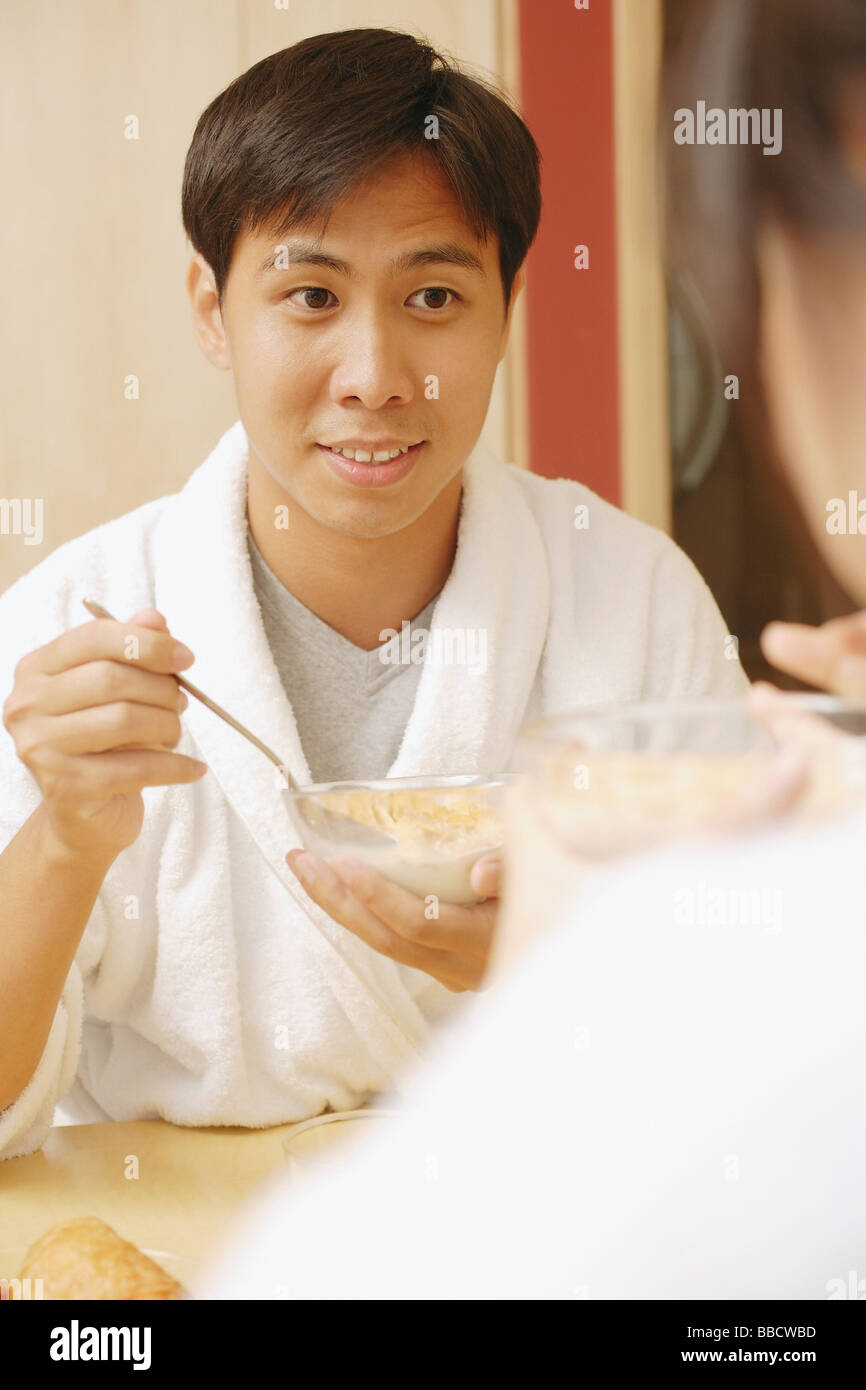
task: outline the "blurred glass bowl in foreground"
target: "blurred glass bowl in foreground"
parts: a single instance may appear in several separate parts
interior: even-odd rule
[[[635,851],[685,834],[698,833],[733,815],[746,796],[755,796],[781,746],[793,746],[806,760],[809,782],[789,813],[795,820],[812,820],[850,808],[866,796],[866,704],[819,695],[787,694],[759,704],[743,698],[600,705],[534,722],[523,729],[516,749],[516,765],[528,775],[532,800],[542,821],[563,845],[591,859]]]
[[[327,860],[340,853],[371,865],[393,882],[424,898],[433,895],[445,902],[468,904],[481,900],[468,881],[472,867],[481,856],[502,846],[501,803],[505,788],[514,774],[505,773],[492,777],[469,775],[385,779],[360,783],[335,782],[297,791],[283,790],[290,815],[305,848]],[[393,838],[371,846],[371,828]]]
[[[293,1125],[282,1141],[283,1151],[293,1176],[299,1176],[308,1170],[310,1165],[326,1154],[333,1159],[335,1149],[343,1156],[359,1140],[368,1139],[380,1131],[382,1125],[372,1124],[368,1121],[391,1121],[402,1112],[396,1108],[370,1106],[345,1112],[327,1113]]]

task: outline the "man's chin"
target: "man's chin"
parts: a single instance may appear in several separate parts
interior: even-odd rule
[[[415,524],[433,507],[460,474],[435,480],[427,470],[413,470],[396,484],[383,487],[363,487],[344,481],[323,462],[318,466],[292,470],[291,484],[276,478],[290,500],[290,508],[297,507],[316,525],[336,534],[359,539],[373,540],[393,535]]]
[[[404,502],[399,506],[396,499],[389,505],[384,497],[370,500],[365,498],[337,507],[324,507],[311,513],[317,521],[331,531],[350,537],[372,540],[395,534],[411,525],[422,516],[432,502],[431,498],[422,506],[410,507]]]

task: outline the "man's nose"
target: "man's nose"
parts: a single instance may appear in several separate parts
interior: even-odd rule
[[[371,316],[361,321],[355,320],[347,332],[345,340],[341,346],[340,360],[331,375],[331,396],[337,402],[355,399],[373,411],[395,400],[407,403],[414,395],[415,384],[407,352],[399,334],[380,316]]]

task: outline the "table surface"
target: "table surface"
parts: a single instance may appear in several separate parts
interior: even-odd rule
[[[179,1127],[160,1120],[58,1126],[52,1129],[41,1152],[0,1162],[0,1250],[28,1246],[62,1220],[95,1215],[141,1248],[170,1252],[197,1261],[218,1244],[238,1207],[271,1175],[282,1169],[291,1182],[300,1181],[319,1151],[348,1145],[370,1129],[370,1119],[335,1118],[321,1125],[285,1125],[263,1130]],[[298,1131],[288,1157],[282,1145],[294,1129]]]

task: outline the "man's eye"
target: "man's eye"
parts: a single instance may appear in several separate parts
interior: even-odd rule
[[[294,296],[299,295],[306,296],[302,302],[298,302],[298,306],[313,310],[331,307],[326,301],[331,292],[321,287],[302,287],[288,293],[284,298],[296,302]],[[309,296],[316,297],[310,300]]]
[[[458,301],[461,297],[454,292],[443,287],[428,287],[410,296],[410,301],[420,295],[425,296],[425,303],[416,307],[421,307],[433,309],[439,309],[450,307],[450,303],[444,301],[441,296],[451,296],[451,300]]]

